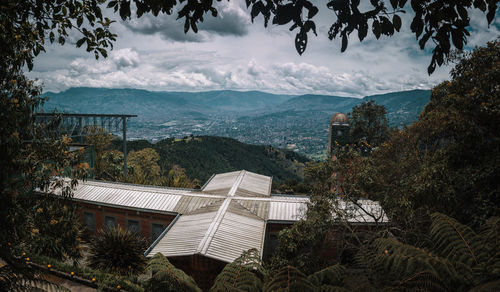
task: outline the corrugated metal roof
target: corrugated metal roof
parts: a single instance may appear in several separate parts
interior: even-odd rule
[[[206,256],[227,262],[232,262],[244,252],[252,248],[258,249],[262,255],[262,250],[265,228],[265,220],[259,218],[255,216],[253,217],[238,214],[228,211],[225,215],[212,239],[208,248],[205,254]]]
[[[270,195],[272,178],[242,170],[228,173],[214,175],[201,191],[189,189],[180,189],[91,181],[81,182],[74,191],[74,199],[86,202],[154,212],[168,212],[181,214],[175,222],[152,247],[148,255],[153,255],[160,252],[166,256],[177,256],[199,254],[230,263],[244,251],[254,247],[262,251],[266,220],[287,221],[297,221],[305,217],[310,197],[281,195]],[[357,201],[358,205],[341,201],[339,206],[348,220],[355,223],[373,223],[375,219],[362,210],[379,214],[382,223],[388,219],[377,202],[363,199]]]
[[[235,193],[235,195],[246,196],[269,196],[271,191],[272,178],[267,176],[262,175],[246,171],[244,171],[244,176]]]
[[[209,227],[212,223],[218,211],[213,211],[211,212],[207,212],[190,215],[181,215],[177,221],[165,235],[153,248],[148,255],[152,256],[159,252],[166,256],[175,256],[192,255],[197,253],[198,246],[205,236]]]
[[[235,171],[233,172],[223,173],[214,175],[208,183],[204,187],[202,190],[203,192],[223,194],[227,194],[234,184],[242,171]]]
[[[269,196],[271,191],[272,179],[271,177],[258,174],[243,170],[242,171],[232,172],[214,175],[201,191],[209,193],[226,194],[233,196]]]
[[[200,209],[189,215],[182,215],[172,227],[158,243],[153,247],[148,256],[151,256],[159,252],[166,256],[178,256],[199,254],[227,262],[231,262],[235,259],[240,256],[242,252],[252,248],[256,248],[260,251],[262,250],[265,228],[265,220],[257,216],[248,210],[232,198],[228,197],[226,201],[217,203]]]

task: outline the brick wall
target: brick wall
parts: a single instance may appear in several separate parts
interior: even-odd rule
[[[140,226],[139,231],[141,235],[150,240],[153,240],[152,235],[153,224],[161,224],[165,228],[170,224],[175,217],[173,214],[162,214],[119,208],[104,206],[100,206],[95,204],[79,202],[77,203],[80,207],[80,211],[79,211],[82,221],[85,227],[84,214],[93,214],[95,221],[95,230],[103,229],[106,216],[115,218],[117,224],[124,229],[128,228],[128,220],[138,221]]]

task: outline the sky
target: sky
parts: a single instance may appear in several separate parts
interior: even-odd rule
[[[28,75],[41,81],[45,91],[59,92],[74,87],[136,88],[157,91],[257,90],[283,94],[323,94],[356,97],[412,89],[428,89],[449,78],[450,66],[439,67],[430,77],[426,71],[431,59],[431,51],[429,47],[422,51],[410,30],[411,13],[402,14],[403,24],[400,32],[391,37],[383,36],[377,41],[371,33],[360,43],[355,32],[349,39],[349,45],[346,52],[340,53],[340,39],[330,41],[327,36],[328,30],[335,19],[333,13],[326,8],[326,1],[315,1],[320,10],[315,19],[318,35],[309,34],[308,47],[302,56],[297,54],[294,43],[296,31],[289,32],[289,25],[278,26],[270,24],[266,29],[261,15],[251,24],[249,11],[242,0],[215,2],[219,12],[218,18],[207,15],[197,34],[191,31],[184,35],[182,20],[176,21],[176,15],[161,14],[157,17],[148,15],[124,21],[110,11],[104,13],[118,21],[111,26],[111,30],[119,36],[107,59],[95,60],[95,56],[74,45],[80,37],[76,32],[72,32],[66,45],[51,44],[46,47],[46,52],[36,57],[34,69]],[[498,9],[494,23],[488,27],[485,15],[479,11],[470,12],[472,30],[466,48],[482,46],[500,35],[500,19]]]

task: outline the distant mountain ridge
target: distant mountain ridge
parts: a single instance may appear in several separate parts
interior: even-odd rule
[[[391,127],[407,125],[416,120],[420,112],[430,100],[430,90],[414,90],[367,96],[362,98],[307,94],[299,95],[274,94],[257,91],[248,91],[244,92],[228,90],[197,92],[180,92],[150,91],[138,89],[120,89],[77,87],[59,93],[47,92],[42,95],[50,98],[41,110],[48,111],[56,110],[62,112],[124,114],[134,114],[139,117],[132,119],[129,125],[130,137],[134,139],[145,139],[156,141],[170,137],[182,137],[192,135],[204,135],[232,137],[246,143],[261,144],[268,144],[278,147],[287,147],[304,154],[322,154],[326,149],[328,130],[328,119],[336,112],[350,112],[352,108],[366,100],[371,99],[386,107]]]

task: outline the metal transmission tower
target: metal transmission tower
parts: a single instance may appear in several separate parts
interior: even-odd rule
[[[111,132],[122,131],[124,162],[123,168],[124,176],[127,176],[127,148],[126,139],[127,121],[133,117],[137,117],[137,115],[116,114],[89,114],[67,113],[36,113],[36,123],[47,123],[53,121],[58,118],[60,119],[57,129],[60,134],[65,134],[69,137],[73,138],[79,138],[83,143],[83,138],[84,136],[83,131],[86,126],[98,126]]]

